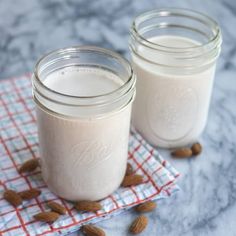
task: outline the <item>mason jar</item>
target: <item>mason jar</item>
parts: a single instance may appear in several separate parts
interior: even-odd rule
[[[36,112],[41,160],[42,175],[44,180],[52,192],[61,197],[72,201],[83,200],[99,200],[109,195],[119,187],[125,174],[127,161],[128,141],[130,125],[131,108],[135,93],[135,79],[131,67],[127,61],[115,52],[97,47],[83,46],[85,47],[72,47],[51,52],[40,59],[36,66],[32,77],[33,91],[33,98],[36,104]]]
[[[167,147],[175,147],[187,145],[197,140],[203,131],[206,125],[215,72],[216,61],[220,53],[222,40],[219,26],[214,20],[203,14],[193,11],[185,9],[170,9],[152,10],[140,15],[134,19],[130,33],[130,41],[129,45],[131,53],[133,70],[137,77],[137,95],[134,103],[132,117],[132,122],[135,128],[154,146]]]

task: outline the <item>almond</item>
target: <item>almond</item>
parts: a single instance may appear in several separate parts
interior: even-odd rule
[[[191,148],[193,155],[199,155],[202,151],[202,147],[200,143],[194,143]]]
[[[20,192],[19,193],[19,194],[23,200],[30,200],[37,197],[41,194],[41,191],[37,189],[34,188]]]
[[[133,174],[133,169],[130,163],[127,163],[127,166],[125,175],[128,176]]]
[[[181,148],[179,149],[178,149],[174,151],[170,154],[172,154],[172,156],[180,158],[191,157],[192,155],[192,150],[189,148]]]
[[[155,202],[151,201],[147,202],[146,202],[137,206],[136,209],[136,211],[141,213],[148,212],[149,212],[155,209],[157,205],[156,204]]]
[[[5,200],[9,202],[9,203],[15,207],[16,207],[22,204],[22,199],[20,195],[16,192],[12,190],[7,190],[5,191],[3,196]]]
[[[147,227],[148,223],[148,218],[146,216],[142,215],[140,216],[139,216],[134,220],[129,229],[130,233],[134,234],[138,234],[140,233]]]
[[[39,161],[36,159],[31,159],[29,160],[22,164],[22,165],[19,169],[19,173],[30,172],[34,171],[39,165]]]
[[[125,176],[122,183],[121,184],[122,187],[127,187],[129,186],[141,184],[143,181],[143,176],[139,175],[128,175],[130,176]]]
[[[85,225],[81,227],[82,232],[87,236],[103,236],[107,235],[105,233],[102,229],[92,225]]]
[[[60,215],[58,213],[54,212],[43,212],[39,213],[35,215],[34,216],[35,219],[39,221],[50,223],[52,223],[58,219]]]
[[[75,204],[75,208],[79,211],[88,211],[95,212],[102,209],[102,207],[100,203],[93,201],[79,201]]]
[[[60,204],[56,202],[50,202],[47,204],[49,208],[53,211],[58,213],[62,215],[66,214],[67,212],[66,208]]]

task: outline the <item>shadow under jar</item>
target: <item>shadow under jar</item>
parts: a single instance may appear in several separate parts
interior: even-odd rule
[[[167,147],[176,147],[186,145],[197,140],[204,129],[207,119],[211,94],[213,85],[216,61],[220,53],[221,45],[221,35],[220,30],[216,22],[207,16],[200,13],[185,9],[161,9],[147,12],[137,17],[134,21],[131,29],[130,44],[130,48],[132,60],[132,65],[137,78],[137,93],[133,108],[132,119],[133,126],[154,146]]]
[[[33,97],[36,104],[36,110],[42,171],[43,178],[51,191],[63,198],[70,200],[99,200],[109,195],[118,188],[124,176],[127,162],[128,140],[130,124],[131,105],[135,94],[135,78],[128,62],[116,53],[104,48],[86,47],[73,47],[52,52],[42,58],[37,64],[32,78],[33,88]]]

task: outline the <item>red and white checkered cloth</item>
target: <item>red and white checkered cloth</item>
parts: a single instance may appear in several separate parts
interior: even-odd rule
[[[31,96],[31,88],[30,75],[26,75],[21,77],[3,81],[0,84],[0,171],[0,235],[6,236],[35,235],[49,235],[66,234],[78,230],[81,224],[94,223],[115,215],[142,202],[152,199],[160,199],[168,196],[179,189],[175,182],[179,174],[173,167],[158,154],[158,152],[145,142],[140,135],[134,132],[131,133],[129,143],[129,161],[133,167],[136,173],[143,175],[145,180],[143,184],[134,187],[126,188],[121,188],[105,199],[100,202],[104,208],[96,213],[79,213],[74,209],[72,204],[54,195],[47,187],[42,179],[40,171],[36,171],[29,174],[19,174],[17,168],[24,162],[29,159],[39,157],[37,130],[35,122],[34,105]],[[3,191],[8,188],[20,191],[32,188],[38,188],[43,192],[40,196],[30,201],[25,202],[20,206],[15,208],[3,199]],[[68,211],[68,215],[62,216],[53,224],[41,223],[34,220],[33,215],[45,210],[49,210],[46,203],[52,200],[56,201],[66,207]]]

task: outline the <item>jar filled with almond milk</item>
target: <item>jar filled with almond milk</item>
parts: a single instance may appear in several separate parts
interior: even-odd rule
[[[32,79],[33,83],[33,95],[36,106],[36,110],[42,171],[43,178],[50,189],[59,196],[69,200],[99,200],[109,195],[118,188],[124,176],[126,170],[131,108],[135,93],[135,78],[128,62],[119,55],[109,50],[96,47],[85,47],[68,48],[52,52],[40,59],[36,66]]]
[[[209,17],[200,13],[184,9],[163,9],[147,12],[138,16],[134,21],[131,29],[130,48],[133,68],[137,78],[137,95],[133,106],[132,121],[135,128],[154,146],[167,147],[176,147],[186,145],[197,140],[206,125],[215,72],[216,61],[220,53],[222,39],[219,27],[215,21]]]

